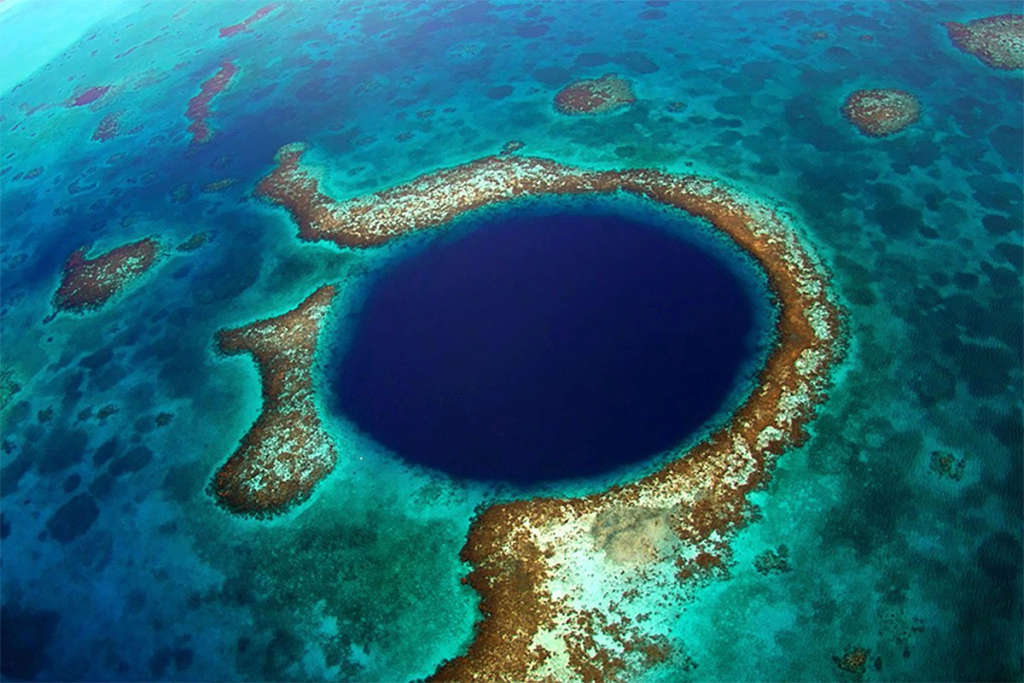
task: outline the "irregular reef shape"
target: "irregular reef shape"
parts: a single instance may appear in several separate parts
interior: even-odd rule
[[[504,156],[515,153],[525,147],[525,143],[518,140],[510,140],[503,145],[499,153],[500,156]]]
[[[833,656],[833,660],[839,669],[850,674],[862,675],[866,669],[869,652],[867,649],[860,647],[850,648],[842,657]]]
[[[965,53],[973,55],[992,68],[1003,70],[1024,70],[1024,15],[1016,14],[1005,14],[972,20],[966,23],[950,22],[943,23],[954,46]]]
[[[960,481],[964,472],[966,461],[963,456],[958,457],[951,452],[943,451],[933,451],[930,456],[930,470],[942,478],[946,478],[955,481]]]
[[[920,106],[915,96],[902,90],[888,89],[870,89],[856,91],[849,95],[842,108],[842,114],[865,135],[872,137],[883,137],[897,133],[918,120],[920,115]]]
[[[14,373],[8,368],[0,368],[0,410],[3,410],[11,401],[16,394],[20,392],[22,388],[21,384],[14,379]]]
[[[203,193],[216,193],[227,189],[235,185],[239,182],[237,178],[225,178],[220,180],[211,182],[203,185],[200,191]]]
[[[95,141],[108,141],[114,139],[120,133],[120,120],[123,112],[115,111],[107,114],[103,117],[95,129],[91,139]]]
[[[66,106],[71,107],[78,107],[88,105],[98,100],[102,97],[110,90],[111,86],[106,85],[91,87],[68,100]]]
[[[61,311],[82,312],[98,308],[150,269],[158,261],[162,251],[160,243],[151,236],[141,240],[117,247],[90,259],[86,257],[88,245],[77,250],[69,257],[62,270],[62,281],[53,298],[53,310],[48,320]]]
[[[186,253],[194,251],[202,247],[212,239],[212,234],[207,231],[202,231],[193,234],[188,238],[180,243],[175,247],[176,251]]]
[[[555,107],[560,113],[568,115],[582,115],[607,113],[631,105],[635,99],[630,83],[614,74],[606,74],[600,78],[579,80],[569,84],[557,93],[554,100]]]
[[[673,605],[696,584],[724,573],[731,557],[730,538],[753,514],[747,494],[767,484],[777,456],[807,440],[806,426],[825,397],[833,367],[844,351],[840,308],[830,299],[827,272],[800,238],[786,213],[711,180],[646,169],[599,171],[571,167],[539,157],[493,156],[427,174],[383,191],[338,202],[320,192],[317,177],[299,164],[307,146],[290,144],[277,154],[277,167],[258,185],[258,193],[288,209],[305,240],[329,240],[342,247],[362,247],[384,243],[405,233],[439,226],[466,211],[530,195],[630,193],[707,220],[762,265],[778,309],[773,348],[750,395],[726,424],[692,447],[679,446],[660,469],[634,482],[574,499],[537,498],[493,505],[474,518],[461,557],[473,568],[466,580],[481,596],[482,621],[468,650],[437,669],[432,679],[456,681],[629,679],[629,672],[662,661],[672,649],[671,628],[649,618],[654,600]]]
[[[193,136],[192,143],[197,144],[207,142],[212,136],[212,132],[207,122],[210,115],[210,104],[214,97],[228,87],[231,81],[238,71],[238,67],[228,61],[223,63],[217,73],[202,83],[200,88],[200,92],[189,101],[186,112],[186,117],[192,122],[188,127],[188,132]]]
[[[276,317],[251,323],[243,327],[220,331],[217,336],[218,348],[227,355],[250,353],[260,369],[263,403],[261,413],[234,453],[215,475],[212,488],[219,502],[232,512],[257,516],[277,514],[306,499],[315,485],[334,469],[336,461],[336,451],[330,438],[324,430],[315,405],[311,370],[321,323],[336,293],[336,287],[328,285],[319,288],[292,311]]]
[[[219,34],[220,38],[227,38],[250,30],[250,25],[261,19],[279,6],[275,3],[260,8],[246,19],[239,23],[229,26],[220,29]]]

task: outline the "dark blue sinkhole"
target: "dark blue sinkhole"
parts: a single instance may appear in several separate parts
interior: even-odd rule
[[[328,360],[328,403],[366,434],[405,459],[463,478],[527,485],[600,475],[649,458],[686,440],[726,409],[760,362],[765,340],[765,310],[770,308],[766,287],[749,258],[703,234],[694,219],[681,215],[666,222],[665,211],[568,210],[563,203],[557,210],[526,207],[484,212],[390,265],[370,282],[364,305]]]

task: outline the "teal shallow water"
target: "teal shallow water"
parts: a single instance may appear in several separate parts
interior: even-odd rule
[[[781,458],[772,485],[755,497],[762,517],[737,535],[730,573],[677,605],[670,662],[644,674],[650,680],[849,679],[833,660],[856,646],[870,650],[864,680],[1021,679],[1021,553],[1022,85],[1020,74],[996,72],[951,47],[939,22],[1020,10],[1011,4],[671,4],[660,18],[641,19],[642,4],[284,5],[230,39],[217,32],[250,16],[259,4],[159,3],[102,23],[3,97],[1,186],[2,365],[22,387],[3,408],[2,502],[4,674],[15,679],[289,679],[398,680],[425,677],[471,639],[477,597],[460,582],[458,552],[477,504],[522,492],[464,485],[404,465],[374,445],[330,426],[347,458],[305,505],[272,522],[234,519],[212,504],[206,484],[259,412],[259,383],[250,359],[217,357],[211,345],[215,331],[286,311],[323,282],[338,282],[351,293],[393,248],[363,255],[299,241],[287,215],[250,197],[280,144],[307,139],[328,191],[342,197],[387,187],[431,170],[495,152],[509,139],[523,140],[526,152],[590,167],[654,167],[713,176],[789,210],[833,272],[834,287],[848,310],[852,348],[806,445]],[[200,229],[213,232],[213,242],[191,254],[171,254],[146,283],[95,314],[42,324],[64,257],[89,240],[101,249],[154,233],[174,245]],[[860,87],[903,87],[921,99],[921,121],[883,141],[861,137],[838,113],[845,95]],[[561,117],[550,104],[561,84],[609,72],[631,79],[639,102],[620,113],[590,120]],[[241,67],[235,82],[210,105],[214,138],[188,158],[187,101],[226,59]],[[121,112],[121,134],[107,143],[90,140],[102,117]],[[113,86],[92,108],[62,106],[79,89]],[[141,445],[153,455],[135,472],[122,458]],[[237,177],[227,190],[202,193],[204,184]],[[81,513],[66,520],[58,511],[76,499]],[[8,649],[14,631],[25,634],[13,660]],[[512,94],[496,100],[488,93],[507,84]],[[119,409],[104,420],[94,415],[107,404]],[[174,414],[169,426],[155,425],[160,412]],[[171,199],[184,182],[192,199]]]

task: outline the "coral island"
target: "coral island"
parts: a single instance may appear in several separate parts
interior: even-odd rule
[[[90,259],[85,257],[89,246],[78,249],[68,259],[62,269],[62,281],[53,298],[53,309],[50,319],[60,311],[82,312],[98,308],[150,269],[159,260],[162,247],[156,239],[148,237],[141,240],[117,247]]]
[[[337,455],[330,438],[324,430],[315,405],[311,371],[321,324],[336,293],[335,286],[322,286],[296,308],[282,315],[217,333],[219,351],[229,355],[247,353],[252,355],[260,370],[263,403],[261,412],[234,453],[215,475],[212,488],[219,502],[232,512],[260,516],[279,513],[307,498],[315,485],[334,468]]]
[[[630,105],[636,100],[629,82],[613,74],[607,74],[598,79],[578,80],[566,86],[556,94],[554,101],[555,108],[562,114],[576,115],[601,114],[617,110]]]
[[[897,133],[918,120],[920,115],[920,105],[913,95],[904,91],[892,89],[870,89],[856,91],[849,95],[842,108],[843,116],[852,123],[864,134],[871,137],[882,137]]]
[[[645,169],[600,171],[570,167],[545,158],[514,155],[492,156],[423,175],[391,189],[338,201],[322,193],[315,173],[300,163],[308,147],[299,143],[279,150],[276,167],[258,184],[257,193],[288,210],[304,240],[327,240],[346,248],[383,244],[406,233],[440,226],[466,211],[533,195],[631,194],[703,219],[760,263],[775,298],[778,313],[773,346],[754,389],[729,422],[692,447],[680,446],[660,469],[636,481],[587,496],[567,499],[535,498],[492,505],[474,518],[460,557],[473,568],[465,580],[480,594],[483,619],[467,652],[441,665],[432,678],[456,681],[527,680],[596,680],[629,677],[627,672],[663,661],[670,651],[670,634],[647,620],[652,594],[676,601],[680,591],[724,573],[731,559],[730,536],[754,516],[747,495],[766,484],[778,456],[807,440],[806,427],[829,388],[831,369],[844,352],[840,307],[830,298],[828,273],[800,238],[787,213],[712,180]],[[262,437],[248,441],[267,449],[264,471],[278,471],[277,456],[296,458],[292,439],[260,421]],[[309,357],[311,329],[297,351],[284,351],[298,335],[262,333],[286,359]],[[284,431],[317,422],[311,402],[299,419],[278,425]],[[293,390],[302,393],[309,377],[297,372],[279,378],[291,395],[290,376],[302,383]],[[324,442],[307,439],[307,447],[324,450]],[[257,323],[259,330],[276,329],[275,323]]]
[[[1024,70],[1024,15],[1016,14],[1006,14],[977,19],[966,23],[948,22],[943,23],[954,46],[965,53],[973,55],[992,68],[1003,70]]]

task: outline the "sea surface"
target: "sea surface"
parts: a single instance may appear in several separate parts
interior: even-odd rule
[[[941,23],[1022,11],[1019,2],[280,2],[250,2],[50,3],[0,4],[0,368],[3,386],[0,419],[0,674],[7,680],[297,680],[398,681],[423,679],[468,647],[480,612],[458,552],[481,505],[530,495],[580,495],[633,479],[657,466],[661,441],[645,443],[630,462],[571,463],[538,477],[534,468],[477,472],[405,456],[357,417],[361,399],[344,351],[394,330],[377,313],[410,312],[410,278],[465,268],[504,245],[531,257],[527,235],[588,218],[614,232],[637,223],[651,243],[594,240],[602,259],[629,253],[644,277],[615,274],[651,307],[613,306],[639,325],[658,307],[717,281],[696,326],[725,323],[736,354],[700,402],[707,430],[720,423],[747,393],[767,343],[770,296],[751,263],[695,221],[674,222],[626,199],[581,207],[565,202],[466,216],[444,236],[415,236],[365,251],[300,240],[290,215],[253,194],[283,144],[307,142],[323,191],[340,199],[384,189],[431,171],[490,155],[517,139],[526,153],[588,168],[651,168],[706,176],[783,209],[827,267],[845,318],[848,349],[806,443],[781,457],[769,485],[754,495],[759,519],[736,533],[728,571],[674,606],[669,658],[630,680],[1021,680],[1024,676],[1024,454],[1022,354],[1024,350],[1024,82],[1019,71],[998,71],[953,47]],[[260,378],[250,356],[221,356],[214,345],[216,331],[285,313],[325,282],[341,285],[315,371],[324,419],[342,457],[307,502],[273,519],[241,518],[216,505],[208,484],[261,411]],[[48,317],[67,257],[89,243],[95,254],[148,235],[172,246],[153,270],[97,311]],[[841,116],[842,101],[861,88],[896,88],[918,97],[921,118],[897,135],[869,139]],[[613,113],[575,117],[557,112],[553,96],[570,82],[610,73],[630,81],[637,101]],[[227,63],[238,71],[211,100],[204,143],[189,133],[188,104]],[[559,287],[581,262],[563,255],[589,241],[570,229],[562,257],[529,267]],[[693,258],[695,248],[712,260],[685,269],[699,280],[677,290],[663,238]],[[630,447],[655,431],[643,412],[605,432]],[[627,373],[640,362],[622,355],[634,337],[618,328],[606,351]],[[515,439],[521,419],[502,423],[496,410],[481,433]],[[453,365],[428,369],[469,383],[482,370]],[[838,664],[859,647],[868,652],[867,667],[853,674]],[[390,348],[414,362],[424,352],[392,337]],[[668,354],[676,329],[663,328],[653,348]],[[209,238],[193,252],[173,249],[201,231]],[[691,426],[663,438],[699,439],[702,428]],[[442,448],[466,446],[449,427]],[[543,315],[566,317],[560,296]],[[536,293],[505,290],[520,305]]]

